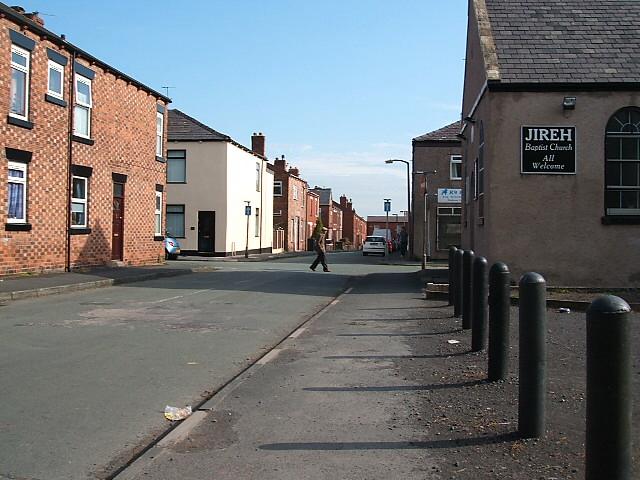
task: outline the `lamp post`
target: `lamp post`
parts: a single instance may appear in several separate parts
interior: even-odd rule
[[[406,164],[407,174],[407,208],[408,232],[408,236],[413,243],[412,233],[411,214],[411,205],[410,200],[411,196],[410,185],[410,162],[405,160],[399,159],[388,159],[384,162],[388,164],[397,162]]]
[[[424,198],[424,220],[423,227],[422,270],[426,269],[426,263],[431,260],[431,247],[430,224],[430,215],[428,197],[428,190],[427,175],[436,174],[436,169],[431,171],[417,171],[414,173],[423,175],[425,187]]]
[[[249,234],[249,221],[251,214],[251,207],[250,205],[251,201],[245,201],[246,205],[245,205],[246,227],[246,243],[245,254],[245,258],[248,258]]]

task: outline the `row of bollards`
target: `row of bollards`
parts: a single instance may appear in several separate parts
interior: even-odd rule
[[[587,407],[586,430],[586,479],[630,480],[631,475],[631,360],[629,336],[630,306],[618,297],[607,295],[593,301],[587,312]],[[476,256],[473,251],[451,247],[449,254],[449,305],[453,305],[454,316],[462,318],[462,329],[472,329],[472,351],[477,352],[486,348],[488,329],[488,377],[490,381],[504,380],[508,375],[510,310],[510,273],[506,264],[500,262],[493,264],[487,275],[488,263],[484,257]],[[519,282],[519,377],[518,432],[523,438],[543,437],[546,424],[546,372],[547,368],[546,335],[546,281],[539,273],[524,273]]]

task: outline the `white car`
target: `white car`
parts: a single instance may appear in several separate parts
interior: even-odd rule
[[[380,254],[385,257],[386,251],[386,242],[384,237],[380,236],[367,236],[364,242],[363,247],[363,256],[366,256],[370,254]]]

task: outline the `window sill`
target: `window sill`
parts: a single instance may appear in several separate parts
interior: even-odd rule
[[[159,156],[156,155],[156,161],[163,163],[166,163],[166,161],[163,157]]]
[[[45,94],[45,101],[55,104],[62,107],[67,107],[67,102],[62,99],[56,97],[49,94]]]
[[[33,123],[28,121],[17,118],[10,115],[7,118],[7,122],[12,125],[18,126],[29,130],[33,129],[34,125]]]
[[[32,227],[31,224],[27,223],[6,223],[5,226],[5,231],[31,231]]]
[[[164,240],[164,236],[162,236],[154,235],[154,241],[162,241]]]
[[[184,181],[167,181],[167,184],[185,184],[188,182]]]
[[[76,142],[91,146],[95,143],[93,139],[91,139],[75,135],[72,135],[72,140]]]
[[[90,229],[92,228],[74,228],[72,227],[69,232],[70,235],[77,235],[90,234],[92,230]]]
[[[625,216],[622,215],[618,216],[603,216],[601,219],[601,223],[604,225],[640,225],[640,216]]]

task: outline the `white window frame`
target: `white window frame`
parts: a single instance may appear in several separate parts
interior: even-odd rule
[[[255,237],[259,237],[260,235],[260,228],[261,224],[260,219],[260,208],[256,207],[255,210]]]
[[[11,111],[12,98],[11,97],[9,103],[10,105],[10,110],[9,115],[13,117],[27,121],[29,116],[30,82],[30,62],[31,52],[16,45],[12,44],[11,49],[11,68],[25,73],[24,98],[25,111],[24,115]],[[25,58],[26,60],[26,67],[13,62],[13,55],[14,53]]]
[[[155,211],[154,216],[154,236],[162,236],[162,208],[163,200],[162,195],[164,194],[160,191],[156,191],[155,194],[155,208],[154,206]],[[157,207],[159,202],[159,208]]]
[[[72,186],[73,184],[73,180],[80,180],[84,182],[84,188],[85,198],[83,199],[77,197],[73,197],[73,187],[72,192],[71,204],[82,204],[84,208],[84,224],[73,224],[73,220],[71,218],[71,228],[87,228],[88,220],[88,196],[89,194],[88,189],[89,185],[88,178],[76,175],[72,175]],[[72,207],[70,213],[73,219],[73,210]]]
[[[457,155],[455,154],[450,156],[450,180],[462,180],[462,155]],[[459,165],[459,168],[460,176],[458,176],[454,175],[456,168],[454,168],[454,165]]]
[[[64,73],[65,67],[56,62],[52,60],[48,60],[48,72],[47,89],[47,93],[52,96],[59,99],[64,99]],[[51,89],[51,70],[54,70],[60,73],[61,79],[60,92],[55,91]]]
[[[19,170],[25,173],[23,178],[8,176],[8,183],[20,184],[24,185],[22,198],[23,212],[23,218],[7,218],[7,223],[24,224],[26,223],[27,213],[27,189],[28,171],[26,163],[16,162],[9,161],[8,164],[8,170]],[[8,216],[9,203],[9,199],[7,199],[7,214]]]
[[[297,185],[293,185],[292,188],[292,194],[293,200],[298,200],[299,196],[298,187]]]
[[[274,196],[283,196],[283,183],[281,180],[278,180],[274,181]],[[276,192],[276,187],[279,187],[279,192]]]
[[[85,138],[91,138],[91,119],[93,95],[92,90],[92,80],[77,73],[75,75],[74,90],[74,98],[75,102],[74,109],[74,135]],[[76,119],[75,110],[79,108],[87,110],[87,135],[77,132],[75,123]],[[78,101],[78,83],[83,83],[89,87],[89,94],[90,98],[88,103]]]
[[[256,191],[259,192],[260,192],[261,175],[261,162],[256,162]]]
[[[157,112],[156,119],[156,157],[162,157],[163,151],[163,144],[164,122],[164,114],[160,112]]]

